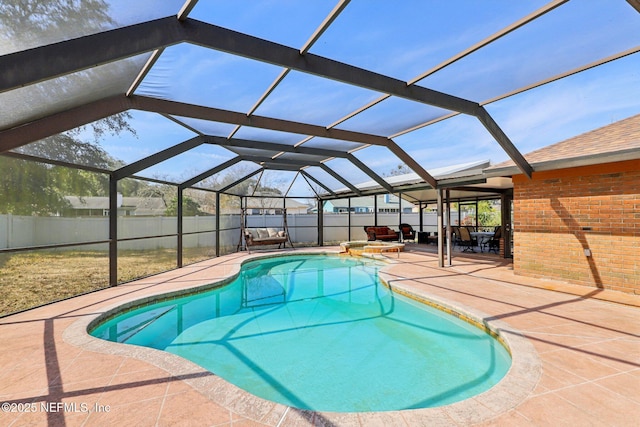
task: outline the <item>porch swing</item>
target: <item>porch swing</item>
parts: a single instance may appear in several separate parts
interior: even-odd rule
[[[239,242],[237,246],[237,251],[244,249],[250,252],[250,247],[256,246],[271,245],[279,244],[277,249],[286,248],[287,240],[291,247],[294,248],[288,230],[286,207],[282,210],[283,214],[282,225],[282,229],[270,228],[246,228],[246,213],[247,209],[246,206],[241,208],[241,232]]]
[[[283,200],[282,219],[282,225],[281,229],[271,228],[246,228],[247,210],[246,196],[244,197],[245,203],[242,203],[243,198],[241,196],[240,203],[241,219],[240,223],[241,227],[241,232],[238,245],[237,250],[245,249],[250,252],[251,246],[278,245],[278,249],[286,248],[287,240],[293,249],[293,245],[288,230],[286,204],[286,196]],[[250,196],[253,197],[264,174],[263,168]],[[292,187],[293,181],[285,194],[286,195]]]

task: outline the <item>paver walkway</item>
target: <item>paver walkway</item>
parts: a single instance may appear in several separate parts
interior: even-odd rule
[[[519,330],[534,347],[543,370],[539,380],[527,395],[507,408],[481,399],[470,399],[463,404],[430,411],[404,411],[385,413],[343,414],[317,414],[263,401],[229,385],[214,375],[162,352],[108,343],[101,346],[86,338],[83,328],[89,319],[111,307],[147,296],[208,283],[233,274],[247,254],[234,254],[210,260],[127,284],[78,297],[0,319],[0,401],[5,403],[0,414],[0,426],[107,426],[120,425],[151,426],[191,425],[195,426],[312,425],[412,426],[417,425],[554,426],[637,426],[640,419],[640,297],[515,276],[507,263],[496,258],[456,256],[452,267],[438,269],[435,254],[408,249],[397,258],[392,255],[384,277],[392,286],[462,305]]]

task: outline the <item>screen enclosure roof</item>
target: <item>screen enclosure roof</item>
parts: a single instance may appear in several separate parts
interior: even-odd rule
[[[26,2],[7,0],[0,5],[0,153],[107,172],[118,178],[162,179],[185,187],[210,188],[207,179],[229,173],[233,177],[214,190],[233,191],[245,179],[267,179],[287,196],[329,198],[391,192],[409,194],[412,200],[433,200],[434,188],[446,188],[461,195],[485,194],[492,188],[502,192],[509,185],[499,177],[485,178],[481,169],[495,162],[511,161],[516,172],[530,176],[535,169],[523,154],[640,112],[640,2],[636,0],[585,1],[423,0],[396,2],[361,0],[266,1],[112,0]],[[132,132],[103,136],[98,144],[114,162],[108,165],[58,157],[45,147],[58,135],[71,134],[76,138],[90,138],[86,126],[123,116]]]

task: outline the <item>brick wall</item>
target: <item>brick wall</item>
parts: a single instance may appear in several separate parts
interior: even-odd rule
[[[555,279],[597,288],[611,289],[640,295],[640,161],[635,160],[608,164],[534,173],[531,180],[521,175],[513,177],[514,187],[514,270],[516,274]],[[586,256],[585,251],[590,251],[591,256]]]

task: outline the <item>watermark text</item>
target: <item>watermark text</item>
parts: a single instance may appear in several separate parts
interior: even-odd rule
[[[95,403],[91,405],[87,403],[67,402],[43,401],[44,402],[22,403],[15,403],[5,402],[0,405],[0,412],[7,413],[33,413],[38,412],[43,413],[87,413],[110,412],[110,405],[102,405]]]

